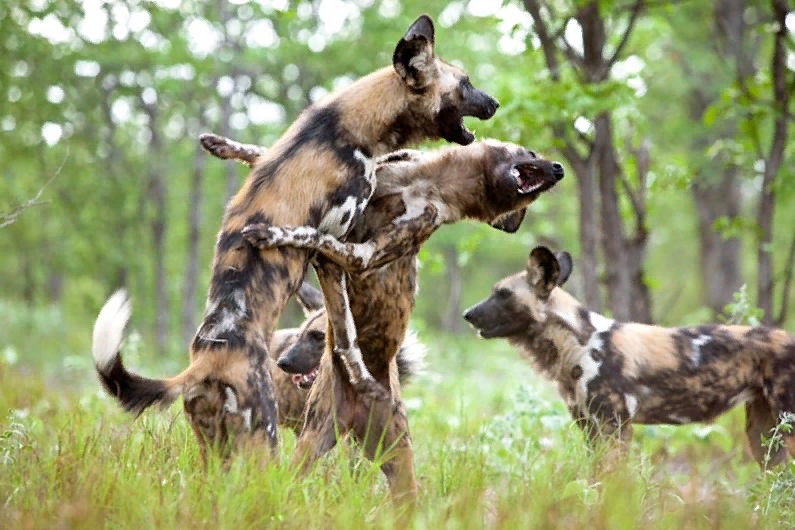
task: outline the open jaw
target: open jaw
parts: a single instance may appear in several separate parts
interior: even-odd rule
[[[542,171],[522,171],[515,166],[511,170],[511,175],[516,179],[517,187],[517,193],[522,195],[531,193],[540,190],[546,183],[546,179],[545,179]]]
[[[317,376],[319,370],[319,366],[317,366],[305,374],[291,374],[291,380],[293,384],[302,389],[307,389],[311,387],[315,380]]]

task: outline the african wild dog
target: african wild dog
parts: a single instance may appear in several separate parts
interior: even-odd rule
[[[558,390],[577,423],[591,439],[603,435],[615,435],[625,449],[631,436],[631,424],[681,424],[711,420],[740,403],[746,403],[746,430],[752,455],[763,467],[765,454],[761,441],[761,435],[768,435],[783,413],[795,413],[795,337],[780,329],[726,325],[707,325],[679,328],[666,328],[642,324],[617,322],[588,310],[560,288],[571,272],[572,262],[568,253],[554,254],[545,247],[535,247],[530,254],[526,270],[503,279],[494,286],[491,296],[466,311],[463,316],[483,338],[505,338],[519,349],[542,375],[557,382]],[[783,433],[787,449],[795,457],[795,433]],[[786,455],[783,449],[773,456],[773,463],[782,460]]]
[[[382,469],[387,477],[393,495],[415,501],[416,495],[413,455],[405,410],[400,400],[400,388],[394,359],[406,330],[416,296],[417,256],[420,244],[442,225],[464,219],[482,220],[504,231],[513,232],[519,228],[526,206],[563,177],[563,166],[538,158],[534,153],[516,145],[491,141],[481,141],[465,147],[455,147],[425,154],[414,151],[400,151],[382,157],[377,163],[377,188],[363,216],[354,227],[346,244],[309,227],[293,228],[250,225],[244,231],[245,237],[255,246],[293,246],[316,250],[341,266],[348,274],[347,287],[355,329],[365,364],[376,380],[389,389],[394,402],[364,400],[351,385],[339,360],[327,349],[322,357],[318,374],[308,399],[304,429],[299,439],[295,459],[308,465],[335,445],[338,433],[352,431],[369,457],[373,458],[380,448],[389,448]],[[257,157],[236,147],[227,153],[245,160]]]
[[[271,361],[270,366],[279,415],[279,423],[282,427],[292,429],[298,436],[303,425],[305,404],[309,391],[316,377],[325,345],[326,320],[323,305],[322,293],[304,281],[296,294],[297,299],[304,310],[306,318],[300,327],[280,329],[273,333],[269,349]],[[408,331],[401,344],[395,359],[400,385],[404,385],[424,369],[426,350],[414,332]],[[287,373],[275,364],[281,357],[289,360],[289,366],[293,368],[295,373]]]
[[[392,66],[373,72],[304,111],[277,142],[263,154],[237,194],[228,202],[217,239],[205,314],[190,347],[190,367],[171,379],[146,379],[130,373],[123,367],[117,347],[131,310],[123,292],[112,295],[95,323],[93,352],[97,370],[104,387],[128,410],[139,414],[152,404],[166,405],[182,394],[186,413],[205,457],[206,445],[216,445],[225,456],[233,449],[232,439],[266,441],[275,449],[277,415],[270,373],[267,367],[267,345],[289,296],[297,289],[306,271],[308,252],[290,248],[256,249],[242,239],[242,227],[256,223],[307,225],[342,238],[354,223],[374,189],[373,158],[410,143],[439,138],[465,145],[475,138],[463,125],[462,116],[490,119],[499,103],[473,87],[464,71],[437,58],[434,53],[434,28],[431,19],[423,14],[409,28],[394,50]],[[327,305],[337,300],[334,309],[345,306],[346,291],[334,288],[342,278],[336,267],[322,264],[318,269]],[[328,313],[336,333],[346,331],[344,314]],[[339,340],[334,347],[345,349],[351,346]]]

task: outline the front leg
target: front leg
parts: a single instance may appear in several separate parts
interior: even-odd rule
[[[413,253],[442,223],[435,206],[427,205],[423,213],[415,218],[397,223],[390,224],[365,243],[343,243],[336,238],[310,227],[300,227],[294,228],[270,226],[265,224],[254,224],[244,227],[242,236],[257,248],[272,248],[282,246],[287,246],[318,251],[346,271],[352,273],[360,273],[379,268],[405,255]]]
[[[315,265],[316,272],[321,289],[323,293],[328,323],[331,328],[334,355],[341,359],[347,373],[350,383],[359,394],[377,400],[389,400],[390,394],[382,385],[376,381],[364,363],[361,352],[357,343],[355,323],[351,312],[347,291],[345,274],[339,266],[329,260],[319,257]]]

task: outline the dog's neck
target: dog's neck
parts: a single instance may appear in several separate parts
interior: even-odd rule
[[[408,145],[419,143],[425,140],[438,138],[437,127],[430,116],[423,116],[413,108],[411,92],[392,66],[380,69],[359,79],[344,89],[329,96],[321,105],[334,105],[339,108],[343,126],[355,140],[357,144],[368,148],[373,156],[379,156]]]
[[[542,327],[532,326],[525,331],[509,338],[509,342],[520,349],[534,365],[537,370],[547,378],[561,382],[570,378],[572,369],[580,362],[583,355],[587,354],[588,344],[597,333],[609,329],[613,321],[597,313],[592,312],[582,305],[572,296],[557,286],[552,292],[544,307],[546,320]]]
[[[413,152],[414,158],[385,163],[379,166],[377,175],[378,185],[375,197],[398,193],[403,193],[409,196],[419,196],[438,207],[444,223],[453,223],[463,219],[490,221],[499,214],[487,192],[486,163],[483,150],[475,149],[471,146],[456,146],[443,148],[429,153]]]

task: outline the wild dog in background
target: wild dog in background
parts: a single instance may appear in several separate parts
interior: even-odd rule
[[[558,286],[563,285],[573,268],[568,253],[554,254],[545,247],[535,247],[530,254],[526,269],[495,284],[491,296],[466,311],[463,316],[483,338],[504,338],[517,347],[542,375],[557,382],[558,390],[577,423],[587,434],[590,440],[601,435],[615,435],[625,448],[632,434],[631,424],[682,424],[712,420],[740,403],[746,404],[746,431],[752,455],[763,468],[766,456],[760,437],[769,434],[784,413],[795,413],[795,337],[780,329],[715,324],[678,328],[670,328],[634,323],[617,322],[588,310]],[[787,450],[795,457],[795,433],[782,432]],[[782,449],[772,455],[772,464],[786,458]]]
[[[462,116],[492,117],[499,103],[471,85],[464,71],[435,58],[433,22],[423,14],[411,26],[395,48],[392,67],[381,69],[359,80],[305,110],[278,141],[261,156],[239,192],[228,202],[217,239],[205,314],[190,347],[190,367],[171,379],[148,379],[130,373],[123,367],[118,346],[131,311],[124,292],[115,293],[102,309],[95,324],[93,350],[96,368],[105,387],[127,410],[138,414],[153,404],[168,405],[182,393],[186,413],[205,457],[206,445],[215,446],[226,456],[233,450],[232,440],[268,441],[273,449],[277,443],[276,430],[277,414],[268,362],[267,344],[289,296],[299,287],[307,266],[307,252],[296,249],[255,249],[242,238],[242,227],[253,224],[305,225],[343,237],[358,217],[374,189],[373,158],[412,142],[440,138],[467,145],[475,138],[462,124]],[[345,290],[331,292],[340,279],[335,267],[318,269],[327,302],[346,297]]]
[[[326,346],[325,334],[327,326],[323,304],[322,293],[304,281],[295,296],[304,310],[306,318],[300,327],[281,329],[274,332],[270,344],[269,352],[271,360],[270,365],[279,415],[279,424],[283,427],[292,429],[298,437],[303,425],[306,399],[317,374],[321,358]],[[399,381],[402,387],[425,368],[426,348],[418,339],[415,333],[409,330],[403,340],[396,356],[396,361]],[[294,373],[287,373],[275,364],[281,357],[289,360],[289,366],[294,369]]]
[[[386,450],[382,467],[395,498],[413,502],[416,498],[413,454],[405,410],[401,401],[395,356],[408,324],[416,297],[417,257],[421,243],[440,225],[467,218],[484,221],[504,231],[512,232],[518,229],[528,205],[563,177],[563,166],[543,159],[520,146],[492,141],[481,141],[465,147],[450,148],[426,154],[414,151],[399,151],[382,157],[377,164],[377,188],[362,218],[354,227],[346,244],[308,227],[293,228],[252,225],[245,228],[244,235],[255,247],[286,245],[315,250],[341,266],[348,274],[347,288],[357,335],[365,364],[376,380],[389,389],[394,402],[372,402],[363,398],[350,383],[339,360],[327,349],[322,357],[318,375],[310,392],[304,428],[298,442],[295,461],[308,465],[335,445],[338,433],[353,432],[370,459],[382,449]],[[279,365],[290,371],[290,360],[282,357]],[[241,155],[240,144],[226,153]],[[256,157],[252,152],[239,157],[244,160]]]

